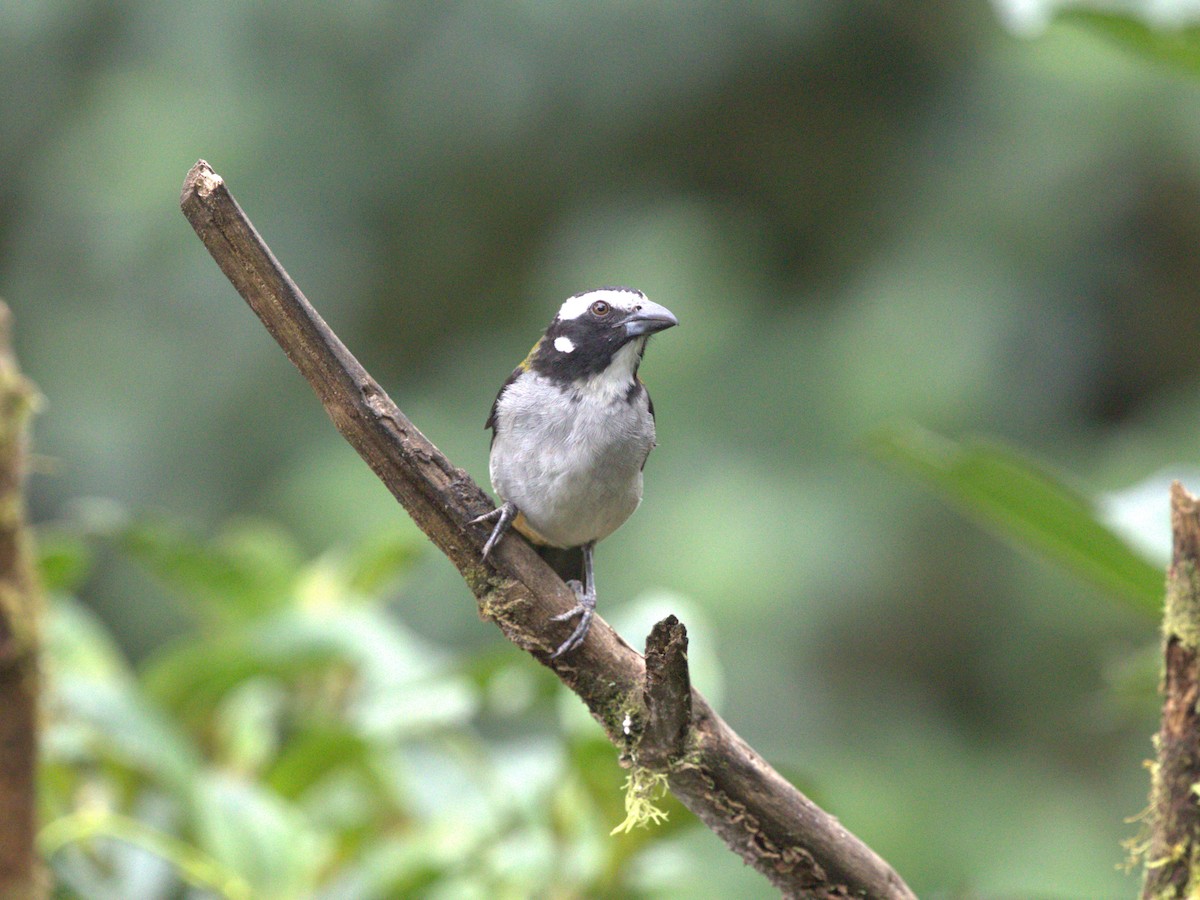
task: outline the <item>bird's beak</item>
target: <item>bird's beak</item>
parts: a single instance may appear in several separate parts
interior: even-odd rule
[[[628,315],[621,323],[628,338],[632,338],[655,333],[677,325],[678,321],[675,315],[665,307],[647,300],[641,300],[633,312]]]

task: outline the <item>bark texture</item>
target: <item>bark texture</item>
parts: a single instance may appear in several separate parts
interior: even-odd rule
[[[19,371],[10,343],[11,316],[7,307],[0,303],[0,897],[4,900],[33,900],[47,896],[49,886],[35,849],[36,817],[36,770],[38,738],[40,596],[34,573],[25,518],[23,489],[26,466],[27,427],[38,394]]]
[[[1163,626],[1164,669],[1161,687],[1164,697],[1161,727],[1155,738],[1157,758],[1152,768],[1151,798],[1148,819],[1151,831],[1146,857],[1143,898],[1192,898],[1200,896],[1200,794],[1200,715],[1197,711],[1200,685],[1200,502],[1177,482],[1171,487],[1172,561],[1168,573]]]

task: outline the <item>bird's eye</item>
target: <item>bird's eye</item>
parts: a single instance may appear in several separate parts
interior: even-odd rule
[[[597,317],[603,317],[609,314],[611,307],[606,301],[599,300],[590,305],[590,312]]]

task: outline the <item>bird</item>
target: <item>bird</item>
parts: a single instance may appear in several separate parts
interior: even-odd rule
[[[576,294],[567,299],[536,344],[499,389],[484,428],[492,430],[489,463],[490,481],[501,502],[495,509],[473,520],[472,524],[495,523],[481,553],[484,560],[511,527],[525,537],[575,592],[576,606],[551,621],[579,619],[573,632],[549,657],[554,660],[578,648],[586,639],[596,608],[594,548],[627,520],[642,502],[644,465],[656,442],[655,414],[650,395],[637,373],[650,336],[679,324],[674,313],[629,287],[605,287]]]

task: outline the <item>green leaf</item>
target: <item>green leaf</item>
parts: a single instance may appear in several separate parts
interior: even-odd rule
[[[194,779],[201,763],[199,753],[170,720],[136,691],[132,680],[99,681],[64,673],[55,679],[51,707],[51,728],[48,747],[58,755],[68,752],[115,763],[151,775],[173,791],[183,791]]]
[[[196,836],[199,847],[220,864],[245,879],[259,898],[292,898],[312,895],[318,876],[331,848],[329,842],[308,825],[301,813],[276,795],[249,781],[223,773],[213,773],[197,779],[193,797],[193,812]]]
[[[94,556],[86,541],[78,535],[61,530],[39,529],[36,535],[37,563],[42,583],[48,591],[72,592],[78,589],[90,572]]]
[[[387,835],[350,860],[316,896],[316,900],[341,900],[348,897],[435,897],[472,896],[466,893],[459,895],[445,889],[448,873],[461,867],[463,859],[470,858],[461,846],[449,845],[439,840],[437,832],[414,830],[397,837]]]
[[[293,736],[284,746],[278,759],[266,774],[266,782],[284,798],[294,799],[327,776],[341,769],[362,765],[368,757],[370,748],[367,742],[350,730],[334,723],[314,723]]]
[[[1195,75],[1200,75],[1200,26],[1178,27],[1154,24],[1132,16],[1109,12],[1071,8],[1057,12],[1056,20],[1083,24],[1144,57],[1166,63]]]
[[[283,684],[272,678],[256,677],[245,681],[222,697],[211,725],[212,755],[225,767],[244,773],[258,773],[274,759],[284,738],[282,728],[287,708],[293,700]]]
[[[351,590],[365,596],[376,596],[384,591],[410,568],[423,550],[424,545],[411,532],[396,532],[374,535],[352,549],[341,562],[344,580]]]
[[[477,691],[465,677],[449,675],[443,653],[410,632],[384,611],[373,607],[336,608],[288,608],[238,631],[203,640],[184,639],[161,652],[145,667],[142,677],[147,695],[190,722],[206,717],[229,691],[249,679],[266,676],[289,682],[301,674],[325,672],[339,666],[355,674],[356,684],[347,713],[363,730],[379,736],[432,730],[465,721],[478,707]]]
[[[383,609],[372,606],[339,609],[318,607],[287,610],[252,628],[254,650],[260,656],[283,663],[296,656],[314,659],[331,658],[355,668],[369,684],[389,684],[414,682],[444,669],[446,654],[410,631]]]
[[[141,521],[129,527],[122,536],[122,543],[131,556],[171,587],[181,591],[202,603],[208,612],[223,620],[244,621],[281,607],[290,601],[297,571],[301,564],[300,554],[291,539],[279,529],[261,523],[241,522],[228,528],[213,541],[205,541],[173,524],[160,521]]]
[[[48,824],[38,836],[38,847],[45,858],[53,857],[76,844],[85,844],[86,853],[80,854],[66,872],[62,871],[63,859],[55,860],[56,875],[79,888],[84,896],[162,896],[174,892],[164,883],[168,870],[162,864],[169,864],[184,882],[206,895],[235,900],[249,900],[252,896],[246,884],[196,848],[139,820],[104,810],[86,808],[58,818]],[[56,885],[55,897],[76,895],[61,893],[62,885]]]
[[[228,692],[244,682],[264,675],[288,679],[301,673],[323,670],[340,662],[335,647],[312,644],[288,649],[279,645],[263,646],[255,640],[270,629],[264,628],[235,634],[225,634],[213,639],[183,639],[160,652],[144,668],[141,678],[147,695],[185,719],[193,720],[207,716]]]
[[[100,680],[112,680],[131,679],[132,673],[124,655],[102,621],[90,608],[66,595],[58,594],[53,597],[46,618],[45,645],[46,657],[57,672]]]
[[[868,444],[873,455],[910,473],[973,517],[1021,547],[1032,548],[1155,617],[1161,613],[1164,575],[1161,570],[1137,553],[1101,520],[1093,504],[1033,461],[1006,447],[981,441],[955,442],[914,426],[895,426],[875,433]]]

